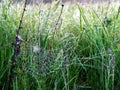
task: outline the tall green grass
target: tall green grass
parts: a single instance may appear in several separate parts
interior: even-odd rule
[[[56,9],[53,3],[52,5],[46,4],[41,4],[37,6],[35,5],[27,5],[27,9],[26,9],[24,17],[22,26],[22,30],[20,31],[20,35],[24,41],[21,45],[21,49],[20,58],[17,62],[16,77],[13,83],[11,83],[13,90],[73,90],[82,90],[86,89],[99,90],[120,90],[120,81],[119,83],[120,78],[119,69],[120,69],[119,64],[120,63],[119,58],[119,54],[120,50],[119,46],[120,42],[119,37],[120,30],[119,21],[120,23],[119,14],[120,10],[119,6],[113,6],[116,4],[110,4],[109,8],[103,5],[90,5],[90,4],[85,7],[80,4],[68,5],[66,3],[59,21],[57,23],[61,10],[61,4]],[[9,2],[5,2],[0,4],[0,60],[0,89],[5,90],[9,89],[8,80],[10,72],[11,64],[11,58],[13,54],[13,48],[11,44],[14,42],[14,38],[16,33],[16,29],[18,28],[19,22],[21,16],[23,4],[12,4]]]

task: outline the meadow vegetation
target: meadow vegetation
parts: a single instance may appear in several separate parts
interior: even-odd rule
[[[14,4],[11,2],[1,2],[0,5],[0,90],[10,90],[8,89],[15,90],[87,90],[85,89],[92,90],[120,90],[120,59],[120,18],[119,14],[120,12],[120,8],[119,4],[115,3],[109,3],[109,6],[105,3],[94,4],[85,4],[83,5],[79,3],[71,4],[72,5],[66,4],[63,6],[60,4],[47,4],[31,5],[27,5],[24,14],[22,21],[22,25],[19,36],[21,38],[22,42],[20,46],[20,52],[15,63],[16,64],[12,63],[12,57],[14,54],[14,47],[13,43],[15,43],[16,31],[18,28],[20,23],[20,19],[23,11],[24,3]],[[13,64],[15,65],[14,74],[15,77],[11,80],[9,80],[11,72],[11,68]]]

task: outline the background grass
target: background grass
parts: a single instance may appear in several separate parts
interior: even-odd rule
[[[13,90],[73,90],[82,90],[86,89],[99,90],[120,90],[120,76],[119,72],[120,66],[119,56],[120,48],[120,42],[119,38],[120,28],[119,21],[120,23],[119,15],[120,9],[118,3],[110,3],[109,7],[102,4],[93,4],[95,5],[87,4],[86,5],[76,4],[71,5],[65,4],[62,14],[55,30],[54,28],[57,20],[60,14],[61,8],[63,8],[59,4],[57,9],[54,4],[27,5],[27,9],[26,9],[23,21],[22,28],[20,32],[20,35],[24,41],[21,45],[21,52],[19,56],[21,58],[17,60],[16,78],[11,84]],[[13,54],[13,49],[12,44],[15,40],[16,29],[18,28],[19,22],[21,16],[23,4],[11,4],[11,2],[5,2],[0,4],[0,86],[1,90],[8,90],[8,80],[10,72],[11,64],[11,58]],[[37,47],[38,51],[34,51],[34,47]]]

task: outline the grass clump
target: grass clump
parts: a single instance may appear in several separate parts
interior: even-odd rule
[[[64,8],[60,4],[56,7],[57,6],[46,4],[41,4],[39,5],[27,5],[25,13],[23,18],[22,27],[20,33],[21,38],[24,40],[21,46],[21,50],[19,56],[20,57],[16,62],[15,76],[14,80],[10,84],[12,89],[16,90],[20,89],[21,90],[25,89],[28,90],[32,89],[45,90],[76,90],[87,89],[108,90],[119,89],[120,84],[119,82],[120,78],[119,69],[119,46],[120,42],[119,37],[120,28],[119,23],[120,19],[119,18],[119,6],[114,7],[114,4],[110,4],[109,7],[98,4],[91,5],[87,3],[85,7],[80,4],[76,4],[70,5],[65,4]],[[9,78],[11,66],[11,59],[14,52],[14,47],[10,44],[14,42],[14,38],[16,35],[16,31],[19,26],[19,23],[22,12],[22,8],[23,4],[11,4],[11,2],[6,2],[6,4],[2,3],[0,5],[0,49],[0,88],[3,90],[9,89]]]

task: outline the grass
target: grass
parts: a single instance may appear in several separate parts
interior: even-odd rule
[[[12,43],[15,42],[16,31],[18,27],[23,8],[23,4],[12,4],[9,2],[5,2],[0,4],[0,89],[3,90],[11,89],[14,90],[82,90],[86,89],[99,90],[120,90],[120,81],[119,83],[120,77],[119,71],[120,67],[119,65],[120,63],[119,59],[120,45],[119,47],[120,42],[119,37],[120,39],[120,27],[119,23],[120,21],[119,16],[120,10],[119,5],[115,3],[110,3],[109,7],[102,4],[93,4],[95,5],[88,4],[84,7],[83,5],[79,4],[73,4],[71,5],[65,4],[63,11],[61,15],[60,14],[62,8],[61,5],[56,6],[48,4],[32,5],[27,5],[26,11],[23,19],[22,28],[20,32],[20,35],[24,41],[21,45],[21,49],[18,60],[16,62],[16,69],[14,70],[15,76],[12,83],[10,82],[11,87],[9,87],[9,78],[11,66],[12,66],[11,61],[12,56],[14,52],[13,51],[14,47],[12,47]],[[60,15],[60,20],[58,20],[59,17]]]

